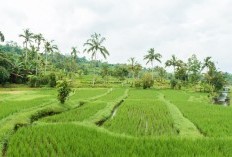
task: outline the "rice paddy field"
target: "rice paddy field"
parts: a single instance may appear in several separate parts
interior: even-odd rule
[[[25,157],[30,156],[42,157],[47,156],[55,157],[90,156],[162,156],[232,156],[232,107],[228,107],[211,104],[206,94],[180,90],[159,89],[151,89],[147,90],[137,89],[115,88],[82,88],[74,89],[66,103],[62,105],[56,100],[56,89],[42,89],[0,89],[0,126],[1,156]]]

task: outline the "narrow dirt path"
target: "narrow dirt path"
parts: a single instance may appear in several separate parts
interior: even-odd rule
[[[203,136],[196,126],[188,119],[187,118],[183,116],[182,112],[173,104],[168,100],[166,99],[165,98],[163,94],[160,94],[159,99],[164,102],[169,110],[172,117],[174,121],[174,126],[177,130],[179,134],[179,136],[184,137],[194,137],[192,138],[199,137],[203,137]]]

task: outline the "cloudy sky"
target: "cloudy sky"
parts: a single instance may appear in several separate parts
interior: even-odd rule
[[[0,11],[0,29],[4,34],[7,41],[12,40],[17,42],[22,46],[22,40],[17,36],[26,28],[30,28],[33,33],[41,33],[49,40],[54,39],[60,50],[64,53],[69,53],[72,46],[78,46],[81,52],[83,49],[82,44],[89,38],[92,33],[96,32],[102,34],[107,40],[105,44],[111,54],[107,61],[111,63],[120,63],[127,62],[128,58],[135,57],[138,61],[144,65],[143,57],[149,48],[153,48],[163,56],[163,61],[167,60],[174,53],[178,58],[186,60],[194,53],[202,60],[208,56],[212,56],[218,67],[222,70],[232,72],[232,0],[134,0],[19,0],[1,0]]]

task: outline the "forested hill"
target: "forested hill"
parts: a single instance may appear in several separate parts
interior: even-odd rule
[[[21,47],[14,42],[8,42],[4,45],[0,45],[0,60],[1,76],[0,83],[8,82],[11,83],[26,83],[28,80],[28,75],[45,75],[49,74],[53,72],[59,75],[64,75],[68,76],[72,73],[76,73],[78,75],[92,75],[94,72],[94,68],[96,73],[104,77],[104,75],[112,75],[110,76],[118,75],[123,77],[129,74],[128,70],[124,64],[110,64],[106,62],[96,61],[87,60],[86,57],[78,57],[78,56],[74,59],[73,55],[69,54],[70,55],[64,55],[58,51],[54,51],[46,54],[42,49],[39,53],[36,53],[35,48],[31,47],[28,51],[28,59],[26,64],[25,61],[25,49]]]

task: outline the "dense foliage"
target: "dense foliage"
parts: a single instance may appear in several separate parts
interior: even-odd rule
[[[63,104],[69,95],[69,94],[71,91],[71,89],[68,84],[67,81],[63,80],[65,81],[61,81],[58,85],[58,100]]]

